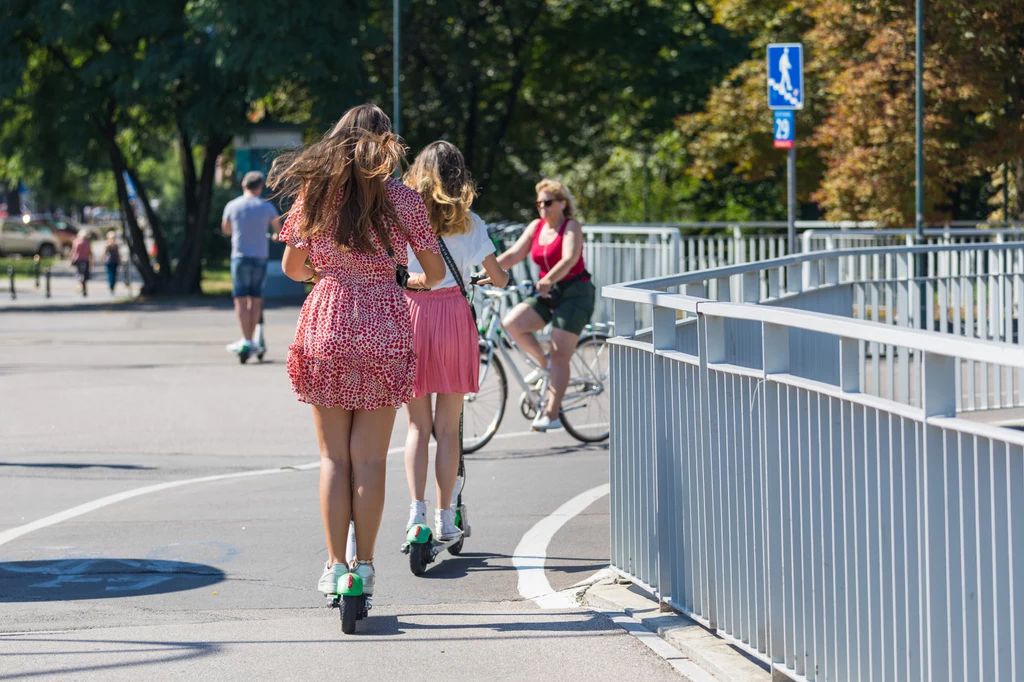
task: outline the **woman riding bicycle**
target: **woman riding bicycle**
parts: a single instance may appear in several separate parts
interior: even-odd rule
[[[543,369],[528,376],[528,382],[535,383],[543,378],[543,372],[549,372],[549,393],[543,409],[532,422],[533,431],[543,431],[562,428],[560,417],[561,404],[570,378],[570,362],[582,332],[592,317],[595,307],[596,291],[582,258],[583,238],[582,227],[575,217],[574,197],[562,183],[547,178],[536,184],[537,199],[536,204],[541,217],[529,225],[514,245],[498,258],[499,265],[506,270],[529,257],[540,267],[540,277],[536,285],[536,294],[514,308],[503,321],[505,329],[513,338]],[[534,333],[552,323],[550,353],[546,355]]]

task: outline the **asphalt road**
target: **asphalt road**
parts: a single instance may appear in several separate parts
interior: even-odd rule
[[[337,612],[326,608],[315,587],[326,555],[317,502],[316,443],[309,409],[290,394],[283,361],[298,309],[276,308],[267,312],[268,362],[241,366],[223,348],[238,335],[231,311],[223,305],[0,313],[0,679],[321,679],[327,676],[345,679],[507,679],[676,680],[673,668],[605,618],[582,608],[544,609],[521,596],[512,556],[523,535],[566,501],[608,481],[606,444],[582,447],[565,434],[533,435],[511,404],[498,439],[468,460],[466,499],[473,531],[460,557],[445,557],[416,579],[399,551],[409,504],[401,454],[389,456],[387,505],[375,559],[378,575],[374,608],[353,636],[342,636]],[[546,547],[545,574],[554,590],[571,587],[608,564],[608,499],[605,495],[565,524]],[[157,489],[58,521],[4,542],[4,533],[93,500],[161,483],[258,470],[270,472]],[[403,444],[405,413],[397,419],[391,446]]]

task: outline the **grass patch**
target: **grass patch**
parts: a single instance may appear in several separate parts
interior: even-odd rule
[[[33,258],[29,257],[4,257],[0,259],[0,276],[5,278],[9,277],[9,268],[14,268],[14,273],[16,278],[34,278],[35,268],[35,263]],[[63,263],[63,259],[53,258],[40,260],[40,277],[44,276],[47,266],[52,267],[59,263]]]
[[[229,263],[219,263],[217,264],[208,264],[204,266],[201,281],[201,290],[204,295],[213,296],[229,296],[232,292],[232,282]]]

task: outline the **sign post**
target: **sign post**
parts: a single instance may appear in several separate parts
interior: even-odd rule
[[[795,226],[796,216],[796,160],[795,137],[795,111],[804,107],[803,67],[803,50],[801,44],[791,43],[769,44],[767,51],[767,88],[769,108],[775,112],[774,123],[775,147],[788,149],[787,195],[788,222],[788,246],[790,255],[797,252],[797,243]]]

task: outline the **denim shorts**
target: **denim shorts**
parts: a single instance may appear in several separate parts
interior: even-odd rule
[[[267,263],[265,259],[245,257],[235,257],[231,259],[230,268],[233,286],[232,293],[233,297],[251,297],[262,298],[267,267]]]

